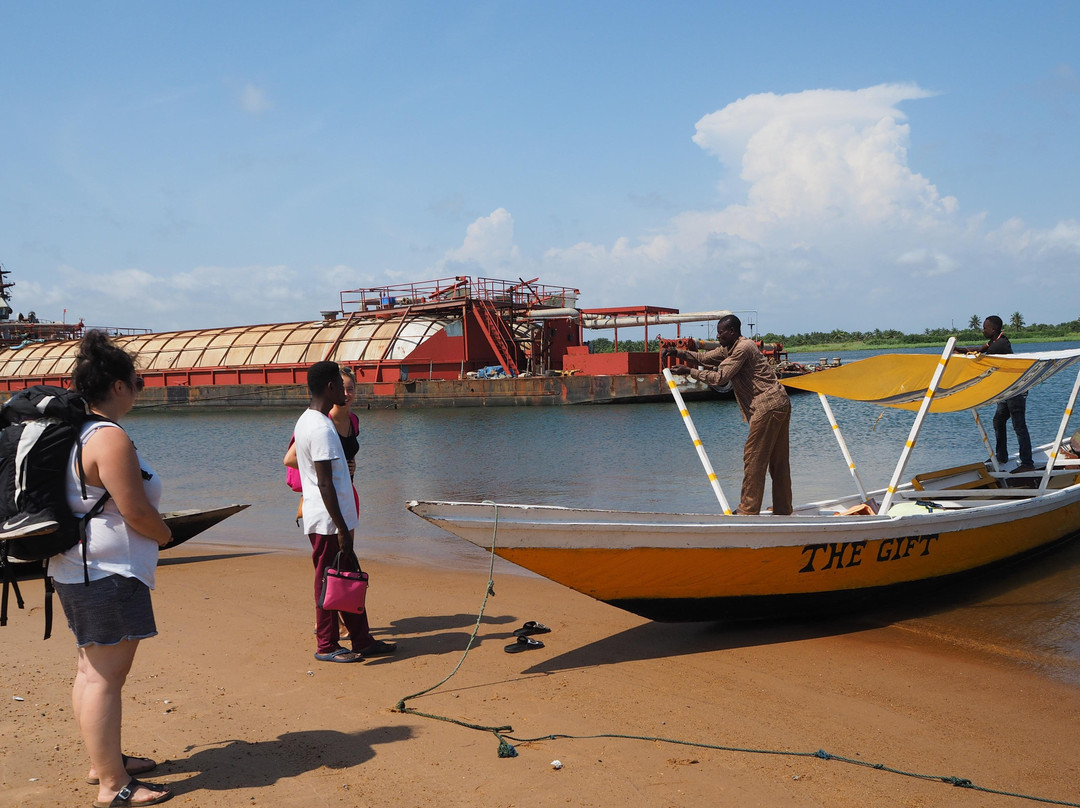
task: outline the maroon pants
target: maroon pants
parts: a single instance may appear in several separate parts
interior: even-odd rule
[[[783,407],[754,414],[749,421],[749,432],[744,451],[744,478],[738,512],[745,514],[758,514],[761,508],[767,470],[772,480],[773,514],[788,515],[793,509],[789,457],[789,429],[791,408],[789,404]]]
[[[375,641],[370,632],[368,617],[366,612],[359,614],[319,609],[318,602],[321,591],[324,571],[331,566],[340,547],[337,535],[325,535],[313,533],[308,535],[312,546],[312,558],[315,570],[314,592],[316,605],[316,617],[317,653],[329,653],[340,647],[339,640],[338,614],[349,632],[353,650],[360,651],[370,646]]]

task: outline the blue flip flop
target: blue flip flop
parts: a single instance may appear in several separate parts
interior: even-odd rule
[[[515,636],[524,637],[533,635],[550,633],[551,629],[545,625],[536,621],[530,620],[525,622],[521,628],[517,629],[513,632]]]
[[[517,653],[529,650],[539,649],[544,647],[544,643],[526,636],[518,636],[515,642],[505,646],[504,650],[508,653]]]
[[[339,663],[352,663],[362,661],[364,657],[360,654],[344,648],[338,648],[333,651],[324,653],[316,653],[315,658],[320,661]]]

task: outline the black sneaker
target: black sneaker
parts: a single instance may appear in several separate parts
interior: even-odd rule
[[[26,537],[54,532],[59,526],[59,522],[49,513],[18,513],[5,521],[0,527],[0,538],[7,539]]]
[[[1033,464],[1029,463],[1021,463],[1015,468],[1011,470],[1010,474],[1023,474],[1036,472]]]

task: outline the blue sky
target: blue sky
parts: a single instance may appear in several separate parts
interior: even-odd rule
[[[1080,317],[1080,3],[411,2],[392,3],[0,2],[0,189],[0,259],[15,280],[13,307],[42,317],[165,330],[317,318],[345,289],[466,274],[574,286],[586,307],[649,304],[681,308],[755,310],[762,332],[963,326],[971,316],[1020,311],[1030,324]]]

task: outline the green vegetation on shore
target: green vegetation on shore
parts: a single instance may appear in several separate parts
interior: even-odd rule
[[[787,335],[768,333],[760,337],[764,342],[781,342],[790,352],[813,352],[821,350],[856,350],[873,348],[922,347],[940,347],[951,337],[956,336],[959,345],[983,345],[986,341],[981,329],[981,319],[973,315],[966,328],[960,331],[944,328],[928,328],[918,334],[906,334],[894,329],[883,330],[877,329],[871,332],[849,332],[838,330]],[[1039,342],[1080,341],[1080,318],[1056,325],[1040,324],[1024,325],[1022,316],[1015,312],[1010,322],[1006,323],[1004,331],[1013,343]]]
[[[978,315],[972,315],[967,328],[959,331],[945,328],[927,328],[922,333],[907,334],[895,329],[876,329],[871,332],[849,332],[837,329],[830,332],[812,332],[787,335],[770,332],[756,337],[767,343],[782,343],[787,350],[793,353],[808,353],[824,351],[930,347],[941,347],[951,336],[956,336],[958,344],[974,346],[985,343]],[[1015,312],[1003,330],[1013,343],[1080,341],[1080,318],[1056,325],[1040,324],[1024,325],[1022,316]],[[647,348],[642,340],[619,340],[618,347],[620,351],[640,352],[646,350],[656,352],[659,346],[657,340],[650,340]],[[589,340],[593,353],[607,353],[615,351],[612,340],[602,337]]]

